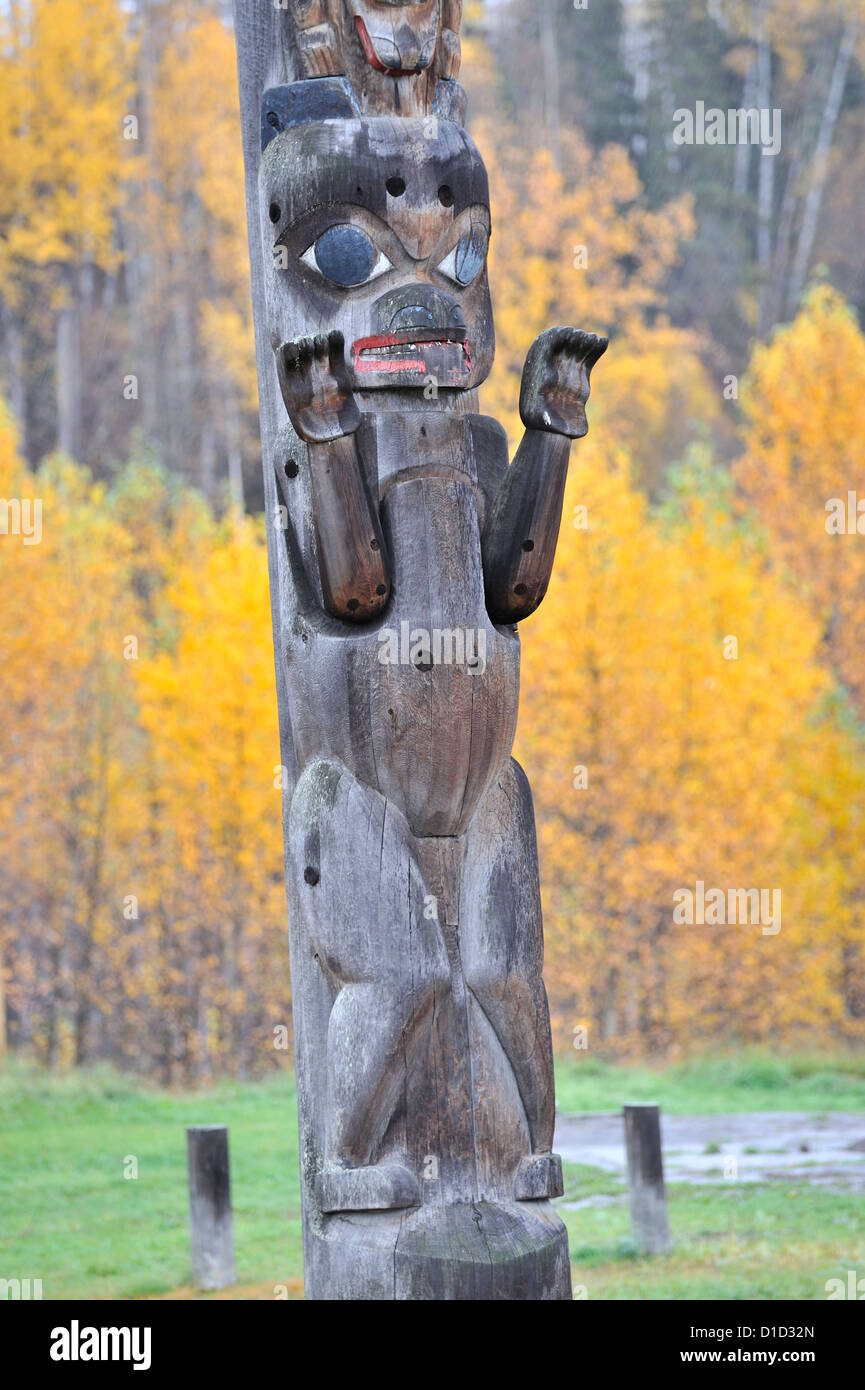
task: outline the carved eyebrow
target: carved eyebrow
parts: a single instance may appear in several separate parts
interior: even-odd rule
[[[406,257],[413,260],[395,229],[373,212],[361,205],[342,202],[328,201],[317,205],[301,214],[280,233],[274,244],[286,246],[304,229],[308,227],[311,240],[315,240],[331,227],[343,224],[358,226],[375,240],[377,247],[382,239],[392,238]],[[364,225],[366,218],[371,224],[371,228]],[[326,215],[329,211],[334,215],[329,220]]]

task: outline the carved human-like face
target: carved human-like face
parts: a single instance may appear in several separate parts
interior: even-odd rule
[[[271,339],[275,353],[295,337],[339,330],[344,334],[350,383],[356,391],[389,387],[473,389],[487,377],[493,361],[494,339],[486,260],[490,229],[487,177],[479,153],[465,131],[455,124],[438,120],[435,138],[431,138],[432,123],[419,119],[376,117],[302,124],[272,138],[262,157],[261,190],[264,236],[272,251],[267,263]]]
[[[378,70],[389,75],[405,75],[422,71],[430,66],[434,58],[441,14],[441,0],[381,0],[345,0],[354,21],[367,61]]]

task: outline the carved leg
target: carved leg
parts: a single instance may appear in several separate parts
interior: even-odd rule
[[[524,772],[514,760],[510,761],[480,807],[469,833],[461,892],[461,952],[467,987],[489,1020],[513,1069],[528,1122],[533,1153],[522,1160],[515,1180],[515,1196],[526,1199],[561,1195],[561,1163],[552,1151],[554,1120],[554,1080],[548,1003],[542,977],[543,941],[535,830],[531,794]]]
[[[290,808],[289,837],[297,890],[313,952],[338,991],[329,1022],[327,1049],[328,1107],[324,1173],[319,1175],[317,1194],[323,1211],[405,1207],[418,1201],[417,1177],[398,1159],[375,1163],[376,1154],[402,1094],[413,1057],[427,1039],[435,1003],[451,987],[448,961],[437,922],[424,917],[426,887],[405,819],[383,796],[360,783],[339,761],[322,759],[310,765],[300,778]]]

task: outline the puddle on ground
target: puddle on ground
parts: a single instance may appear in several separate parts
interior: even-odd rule
[[[725,1168],[735,1159],[737,1181],[752,1182],[793,1178],[840,1191],[865,1191],[865,1114],[829,1113],[762,1112],[726,1115],[676,1116],[662,1114],[661,1121],[666,1181],[717,1182],[725,1179]],[[624,1124],[620,1113],[557,1115],[556,1150],[566,1160],[595,1167],[625,1177]],[[573,1209],[618,1198],[587,1198],[567,1205]]]

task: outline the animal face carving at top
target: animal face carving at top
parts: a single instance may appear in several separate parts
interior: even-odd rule
[[[438,80],[454,80],[459,73],[462,0],[293,0],[297,40],[307,77],[347,75],[364,101],[364,111],[394,111],[393,79],[399,80],[399,112],[414,115],[429,107],[429,96]]]

